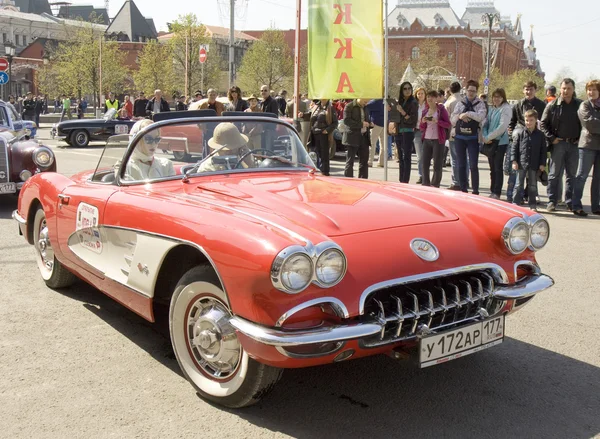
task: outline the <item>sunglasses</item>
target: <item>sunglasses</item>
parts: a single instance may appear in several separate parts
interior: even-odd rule
[[[152,145],[153,144],[157,144],[161,141],[161,137],[144,136],[144,141],[148,144]]]

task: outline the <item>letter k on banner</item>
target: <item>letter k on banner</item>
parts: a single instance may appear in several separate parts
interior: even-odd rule
[[[383,94],[384,63],[383,58],[383,2],[370,0],[309,0],[308,48],[309,86],[309,95],[311,99],[323,98],[336,99],[381,98]]]

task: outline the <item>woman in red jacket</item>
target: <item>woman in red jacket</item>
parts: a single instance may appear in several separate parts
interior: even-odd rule
[[[420,125],[420,129],[423,138],[422,169],[423,174],[422,185],[427,186],[439,187],[442,177],[442,172],[445,155],[445,144],[447,135],[447,131],[451,126],[449,115],[443,104],[438,103],[439,95],[437,91],[433,90],[427,93],[427,103],[421,115]],[[433,178],[430,180],[430,167],[433,158]]]

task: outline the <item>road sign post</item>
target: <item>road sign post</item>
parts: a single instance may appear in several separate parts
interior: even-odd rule
[[[201,45],[199,51],[199,62],[203,64],[205,63],[207,59],[208,49],[208,45]]]
[[[0,58],[0,71],[6,71],[9,67],[9,63],[7,59],[5,58]]]
[[[9,74],[3,71],[0,71],[0,83],[1,85],[8,84],[9,80]]]

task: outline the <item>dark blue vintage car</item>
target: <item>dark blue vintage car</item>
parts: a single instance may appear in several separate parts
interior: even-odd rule
[[[115,118],[116,110],[112,109],[105,113],[103,119],[82,119],[61,121],[53,127],[51,133],[53,138],[65,141],[69,146],[80,147],[86,147],[92,141],[105,141],[115,135],[128,134],[136,120],[121,120]]]

